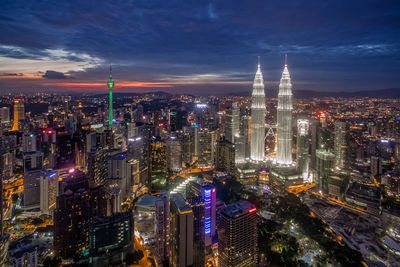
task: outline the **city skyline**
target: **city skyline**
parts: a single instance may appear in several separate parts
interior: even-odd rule
[[[251,6],[234,1],[230,4],[213,1],[200,4],[188,2],[182,5],[176,2],[118,2],[111,4],[101,3],[95,6],[88,3],[84,4],[71,2],[51,5],[19,1],[3,5],[4,14],[0,19],[2,39],[0,43],[0,88],[2,92],[35,92],[40,91],[101,93],[105,91],[104,77],[109,65],[113,65],[116,84],[115,92],[138,92],[164,91],[170,93],[235,94],[250,93],[255,62],[260,55],[264,71],[265,86],[267,91],[278,87],[283,58],[286,53],[296,82],[293,90],[338,91],[348,92],[394,88],[400,88],[397,70],[400,65],[398,54],[400,44],[399,40],[398,3],[369,1],[325,3],[321,5],[300,1],[295,3],[261,3]]]

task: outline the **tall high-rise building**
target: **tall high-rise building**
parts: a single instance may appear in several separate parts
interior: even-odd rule
[[[218,234],[218,253],[219,255],[218,260],[219,266],[230,267],[241,267],[256,266],[257,262],[258,247],[257,246],[257,222],[256,207],[248,201],[241,200],[223,208],[219,213]]]
[[[263,161],[265,152],[265,143],[264,139],[265,135],[265,116],[266,112],[264,88],[263,77],[261,72],[260,63],[258,63],[258,68],[255,77],[253,87],[252,97],[251,112],[251,143],[250,156],[251,160],[258,161]]]
[[[337,121],[334,123],[335,127],[334,147],[335,161],[335,167],[339,169],[343,169],[345,166],[346,161],[347,139],[347,132],[348,132],[346,123],[341,121]]]
[[[58,188],[59,190],[57,172],[43,172],[40,178],[40,211],[42,214],[53,215],[53,211],[55,208],[56,202],[56,198],[58,194]]]
[[[205,238],[204,240],[205,232],[205,204],[203,199],[200,199],[189,202],[189,206],[191,207],[193,214],[193,267],[205,267]]]
[[[112,91],[114,87],[114,83],[112,79],[111,65],[110,68],[109,80],[107,83],[107,85],[109,89],[109,108],[108,110],[109,114],[108,118],[109,118],[108,122],[109,128],[112,128],[113,118],[113,100]]]
[[[155,239],[156,259],[159,265],[164,265],[164,263],[168,263],[169,259],[169,232],[170,212],[169,197],[166,191],[161,191],[155,202]]]
[[[182,267],[191,266],[193,263],[193,244],[194,216],[191,208],[185,201],[183,197],[180,193],[171,195],[170,216],[170,266],[175,267]]]
[[[277,147],[276,160],[279,165],[292,165],[292,111],[293,107],[292,102],[292,87],[290,75],[287,66],[286,61],[280,82],[279,89],[278,99],[277,118],[277,139]]]
[[[37,146],[36,137],[34,134],[24,134],[22,139],[23,143],[23,152],[33,152],[37,150]]]
[[[7,107],[3,107],[1,108],[0,109],[0,123],[9,123],[10,121],[10,109]]]
[[[302,177],[305,181],[308,178],[309,160],[309,120],[299,119],[297,122],[297,152],[296,157],[298,169],[302,175]]]
[[[12,131],[17,131],[21,130],[20,123],[20,121],[25,119],[25,109],[24,104],[22,99],[15,99],[14,102],[14,117]]]
[[[229,141],[225,139],[222,139],[217,142],[216,148],[216,152],[215,165],[217,170],[225,172],[231,174],[233,174],[235,169],[235,145]]]
[[[175,136],[171,136],[166,142],[166,156],[167,166],[168,170],[176,172],[182,170],[182,147],[179,140]]]
[[[370,167],[372,176],[376,177],[382,174],[382,158],[380,157],[375,156],[371,156],[371,163]]]
[[[107,217],[95,217],[90,219],[89,228],[89,265],[92,266],[107,267],[105,266],[120,265],[126,259],[128,254],[133,250],[134,244],[134,223],[132,211],[130,210],[126,212],[115,213]]]
[[[234,102],[233,104],[232,102],[232,106],[227,112],[227,124],[225,130],[225,135],[227,140],[233,143],[236,143],[235,139],[239,136],[240,132],[239,133],[240,119],[240,110],[237,105],[238,104]]]
[[[318,188],[324,192],[328,192],[328,179],[331,174],[334,167],[335,161],[335,155],[329,151],[324,149],[317,149],[316,154],[316,180]]]
[[[89,246],[89,223],[90,219],[99,216],[107,216],[107,202],[103,187],[89,188],[89,179],[81,172],[76,170],[71,172],[60,184],[59,189],[59,194],[56,199],[56,207],[54,211],[54,236],[53,243],[55,254],[63,258],[71,258],[76,255],[80,255],[88,252]]]
[[[216,189],[214,186],[210,185],[204,185],[203,188],[202,192],[205,205],[205,220],[204,224],[205,238],[205,246],[209,246],[212,245],[213,238],[216,234]]]
[[[213,165],[214,161],[215,151],[216,136],[216,132],[209,131],[208,129],[201,129],[195,128],[195,149],[198,160],[199,165],[207,166],[209,165]]]

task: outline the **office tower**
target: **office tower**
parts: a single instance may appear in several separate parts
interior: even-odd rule
[[[241,119],[240,130],[240,135],[244,138],[245,150],[245,154],[244,158],[246,159],[250,158],[250,154],[251,132],[251,117],[247,115],[243,115]],[[240,158],[239,156],[238,161]]]
[[[309,121],[307,120],[299,119],[297,122],[297,152],[296,157],[298,169],[302,175],[302,177],[305,181],[308,177],[309,157]]]
[[[227,125],[225,129],[225,135],[226,139],[232,143],[235,143],[235,138],[237,138],[238,137],[240,133],[239,129],[240,121],[240,110],[237,105],[237,103],[232,103],[232,107],[227,111]]]
[[[311,155],[310,168],[314,170],[316,169],[316,151],[318,148],[318,136],[319,124],[317,120],[316,119],[312,119],[310,120],[311,132]]]
[[[265,96],[264,89],[263,78],[260,67],[260,63],[258,63],[258,68],[255,77],[253,87],[252,97],[251,114],[251,143],[250,156],[251,160],[256,161],[264,161],[265,143],[264,139],[265,135],[265,115],[266,111],[265,102]]]
[[[371,156],[371,175],[375,177],[381,175],[382,173],[382,158],[380,157],[375,156]]]
[[[23,199],[24,207],[33,208],[39,207],[40,203],[40,179],[42,175],[42,170],[32,170],[24,173],[23,181],[24,185],[23,195],[24,197]]]
[[[108,175],[106,184],[113,187],[117,186],[120,190],[122,200],[126,200],[124,199],[129,196],[132,191],[132,176],[129,162],[125,154],[118,150],[114,149],[108,151],[108,157],[107,161],[108,171]]]
[[[166,191],[161,191],[155,202],[155,231],[156,239],[155,244],[156,254],[156,258],[159,265],[166,263],[168,263],[169,259],[169,230],[170,212],[169,197]]]
[[[120,213],[115,213],[107,217],[95,217],[90,219],[89,228],[89,265],[102,267],[103,266],[119,265],[123,264],[127,257],[127,254],[132,252],[134,248],[134,223],[132,211],[130,209],[129,211]]]
[[[194,218],[192,210],[188,204],[185,201],[183,197],[180,193],[171,195],[170,214],[170,267],[182,267],[191,266],[193,263],[193,234],[194,226],[193,222]]]
[[[334,167],[335,161],[335,155],[329,151],[327,150],[322,149],[318,149],[316,152],[316,180],[318,188],[324,192],[327,192],[328,188],[328,179],[331,174]]]
[[[108,110],[109,114],[108,119],[108,126],[111,130],[112,126],[113,120],[113,100],[112,91],[114,87],[114,83],[112,79],[111,65],[110,68],[109,80],[107,83],[107,85],[109,89],[109,106]]]
[[[219,266],[230,267],[239,267],[256,266],[257,262],[257,255],[258,251],[257,244],[257,222],[256,207],[248,201],[241,200],[223,208],[219,213],[218,234],[218,253],[219,255],[218,260]]]
[[[157,179],[160,178],[165,178],[167,169],[166,156],[166,145],[164,141],[159,137],[154,137],[151,144],[151,173],[152,181]]]
[[[341,121],[337,121],[334,123],[335,127],[334,147],[335,161],[335,168],[339,169],[343,169],[345,166],[346,161],[347,143],[347,134],[348,132],[346,123]]]
[[[182,159],[186,166],[192,164],[195,154],[195,146],[196,148],[195,139],[196,141],[195,134],[195,128],[191,127],[183,127],[184,131],[180,138],[182,139]]]
[[[166,142],[166,155],[167,167],[169,171],[177,172],[181,170],[182,170],[182,148],[179,140],[175,136],[171,136]]]
[[[0,123],[9,123],[10,121],[10,111],[8,107],[3,107],[1,108],[0,109]]]
[[[139,129],[136,125],[136,123],[128,123],[127,128],[128,126],[127,138],[130,139],[128,138],[133,138],[139,136]]]
[[[86,135],[86,152],[89,153],[93,151],[96,151],[97,147],[97,133],[95,132],[91,132]]]
[[[205,227],[204,225],[205,231],[205,246],[209,246],[212,245],[213,237],[215,236],[216,232],[216,189],[214,186],[210,185],[204,185],[203,188],[202,193],[205,205]]]
[[[59,185],[58,184],[58,176],[56,172],[42,172],[42,174],[40,178],[40,213],[45,214],[53,216],[53,211],[55,208],[56,202],[56,198],[58,194]]]
[[[191,209],[192,209],[193,215],[193,267],[205,267],[205,238],[204,240],[205,234],[205,203],[203,199],[197,199],[199,200],[194,200],[188,203]]]
[[[23,175],[24,191],[23,193],[24,197],[24,203],[23,201],[25,207],[34,207],[39,206],[40,202],[40,178],[42,175],[43,157],[43,153],[38,151],[28,152],[23,154],[23,158],[24,176]]]
[[[32,152],[37,151],[37,147],[36,136],[33,134],[24,134],[22,139],[23,143],[23,152]]]
[[[56,199],[56,207],[54,211],[54,234],[53,243],[55,255],[64,258],[71,258],[76,255],[80,255],[88,252],[89,244],[89,219],[96,216],[107,216],[107,205],[104,192],[103,187],[89,188],[89,179],[80,171],[75,170],[70,172],[68,176],[59,184],[59,194]]]
[[[24,104],[22,99],[15,99],[14,102],[14,117],[13,126],[11,130],[12,131],[17,131],[21,130],[21,128],[19,124],[20,121],[25,119],[25,111]]]
[[[23,163],[24,171],[25,173],[29,171],[42,169],[43,163],[43,153],[39,151],[33,151],[29,152],[23,153]]]
[[[235,138],[235,162],[236,164],[245,163],[246,153],[246,137],[241,135]]]
[[[203,129],[195,128],[195,140],[196,148],[195,146],[196,156],[197,156],[199,165],[204,166],[210,166],[214,164],[216,134],[215,132],[211,132],[206,129]]]
[[[75,158],[73,142],[71,137],[67,131],[62,131],[61,129],[57,131],[56,136],[56,168],[71,168],[75,166]]]
[[[283,165],[292,165],[292,111],[293,107],[292,102],[292,86],[289,72],[287,66],[286,61],[280,82],[279,89],[278,99],[277,120],[277,139],[277,147],[276,160],[278,164]]]
[[[147,164],[147,161],[145,161],[144,152],[144,138],[143,138],[139,136],[136,136],[128,138],[128,151],[132,157],[133,158],[139,161],[142,166],[145,164]]]
[[[216,149],[216,151],[215,166],[217,170],[225,172],[231,174],[233,174],[235,170],[235,145],[223,138],[217,142]]]
[[[135,159],[131,159],[127,162],[130,164],[131,176],[132,184],[134,188],[134,191],[139,186],[141,182],[140,181],[140,168],[139,161]]]

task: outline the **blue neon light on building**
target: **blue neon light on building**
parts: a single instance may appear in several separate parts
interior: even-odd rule
[[[206,235],[211,233],[211,215],[209,210],[211,209],[211,189],[206,189],[205,191],[204,189],[204,194],[205,208],[206,212],[205,213],[205,233]]]

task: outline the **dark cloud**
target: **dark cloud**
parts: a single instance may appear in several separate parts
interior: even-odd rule
[[[5,77],[19,77],[23,76],[23,73],[0,73],[0,76]]]
[[[68,78],[64,73],[50,70],[47,70],[43,75],[42,77],[46,79],[66,79]]]
[[[400,61],[400,1],[357,0],[351,1],[272,1],[208,0],[202,1],[150,0],[81,1],[77,0],[48,2],[22,0],[18,1],[6,0],[1,2],[2,13],[0,17],[0,55],[16,58],[35,59],[46,57],[57,59],[53,54],[49,54],[49,49],[61,49],[69,52],[61,58],[81,62],[83,53],[116,66],[114,75],[122,80],[157,81],[173,76],[212,74],[223,74],[228,79],[239,78],[252,81],[258,54],[262,57],[262,65],[265,78],[271,81],[279,80],[284,54],[288,53],[295,90],[297,81],[302,81],[302,89],[326,90],[362,88],[371,89],[389,86],[400,86],[398,75]],[[108,72],[104,66],[73,74],[82,81],[102,78]],[[231,87],[227,86],[225,90],[229,91]],[[187,85],[186,90],[192,89]]]

